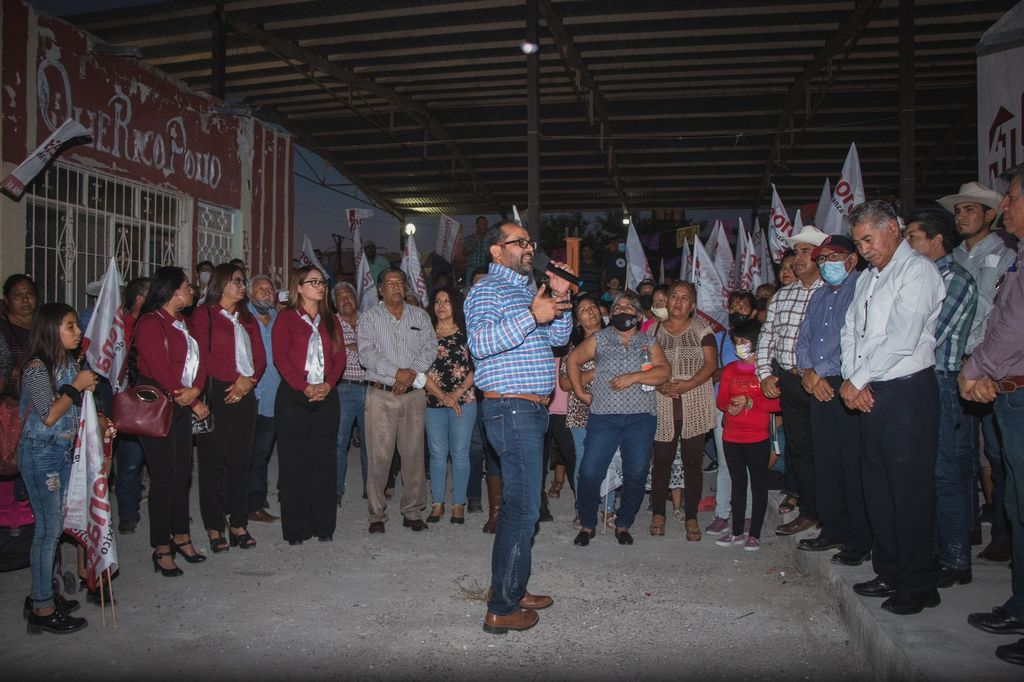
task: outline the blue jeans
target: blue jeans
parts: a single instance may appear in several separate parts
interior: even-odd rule
[[[1012,546],[1012,595],[1003,607],[1016,618],[1024,621],[1024,542],[1018,540],[1024,537],[1024,390],[1020,389],[1011,393],[1000,394],[995,402],[994,411],[1002,436],[1004,461],[1006,468],[1005,510],[1009,518],[1010,532],[1014,539]]]
[[[623,481],[616,527],[627,529],[631,527],[642,502],[657,422],[656,416],[648,414],[616,414],[608,415],[591,413],[588,418],[587,435],[585,445],[585,456],[580,467],[578,495],[580,519],[583,528],[593,529],[597,527],[597,510],[600,488],[616,450],[620,451],[622,461]]]
[[[141,470],[144,459],[144,454],[141,444],[136,436],[124,434],[118,436],[116,450],[116,471],[115,490],[118,508],[118,518],[122,521],[131,521],[138,522],[140,518],[141,484]]]
[[[573,487],[576,492],[576,511],[578,516],[579,512],[578,503],[579,479],[581,463],[585,453],[585,444],[587,429],[578,427],[569,429],[574,441],[576,455],[576,459],[573,474]],[[600,511],[615,512],[615,492],[610,490],[608,494],[600,498],[599,507]]]
[[[360,457],[363,486],[365,492],[367,479],[367,449],[364,414],[366,390],[366,385],[346,383],[342,382],[337,385],[337,392],[340,404],[340,417],[337,442],[337,495],[344,495],[346,490],[345,484],[351,433],[354,423],[358,426],[360,441]]]
[[[254,433],[253,446],[249,472],[248,509],[249,513],[260,511],[264,502],[268,496],[268,467],[276,436],[276,426],[274,417],[257,415]]]
[[[433,504],[443,504],[445,499],[445,490],[447,462],[450,453],[452,464],[452,504],[465,505],[467,501],[467,489],[470,470],[469,449],[473,430],[476,423],[477,404],[475,402],[461,405],[461,416],[457,416],[452,408],[427,408],[425,414],[425,424],[428,443],[431,496]]]
[[[25,432],[22,436],[17,453],[18,467],[24,480],[35,519],[34,535],[30,552],[32,586],[31,595],[35,608],[44,609],[54,606],[53,589],[53,570],[56,547],[63,530],[63,498],[70,476],[73,441],[65,437],[48,437],[44,434]]]
[[[996,424],[996,417],[993,411],[993,406],[974,402],[961,403],[963,424],[959,432],[958,447],[965,450],[975,469],[971,501],[972,527],[977,520],[977,479],[979,464],[979,431],[984,441],[983,452],[991,467],[993,518],[991,532],[993,540],[1010,541],[1011,536],[1004,510],[1005,506],[1005,491],[1008,484],[1000,433],[1002,423]]]
[[[482,402],[484,430],[500,461],[503,481],[502,502],[492,552],[491,596],[487,608],[496,615],[509,615],[518,611],[518,603],[525,595],[531,571],[533,537],[540,514],[544,438],[548,425],[548,413],[544,406],[522,399],[489,399]]]
[[[938,381],[940,406],[938,444],[935,475],[936,491],[936,549],[939,562],[944,566],[957,569],[967,569],[971,568],[970,539],[972,523],[971,499],[975,459],[970,448],[958,447],[959,431],[971,431],[962,418],[962,413],[956,373],[937,370],[936,375]]]

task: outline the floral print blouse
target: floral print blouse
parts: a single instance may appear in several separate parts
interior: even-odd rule
[[[466,335],[462,330],[447,336],[438,336],[438,354],[426,374],[435,381],[446,394],[455,390],[462,384],[468,374],[474,370]],[[474,390],[467,390],[460,398],[460,405],[475,402]],[[428,393],[426,397],[427,407],[436,408],[444,407],[435,396]]]

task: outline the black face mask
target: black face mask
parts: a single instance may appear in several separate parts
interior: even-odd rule
[[[729,313],[729,325],[730,329],[734,329],[741,323],[750,319],[748,316],[738,312]]]
[[[253,306],[261,315],[265,315],[272,309],[274,305],[272,301],[270,302],[264,303],[254,300],[250,300]]]
[[[618,313],[611,316],[610,322],[613,327],[619,331],[627,331],[635,327],[638,323],[636,316],[626,313]]]

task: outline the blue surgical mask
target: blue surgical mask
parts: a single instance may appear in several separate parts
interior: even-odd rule
[[[820,265],[820,273],[825,282],[833,286],[837,286],[843,283],[849,274],[846,269],[844,261],[832,262],[834,261],[827,261]]]

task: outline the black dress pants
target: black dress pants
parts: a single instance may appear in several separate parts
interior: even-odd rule
[[[192,463],[191,409],[175,404],[171,429],[167,436],[161,438],[139,437],[150,474],[150,485],[148,495],[148,510],[151,546],[168,545],[172,535],[190,535],[189,497]],[[139,383],[156,385],[154,381],[140,377]]]
[[[226,491],[227,509],[230,515],[230,525],[235,528],[245,528],[248,522],[248,493],[251,461],[257,413],[257,404],[254,392],[247,393],[238,403],[224,403],[224,397],[230,384],[212,378],[210,394],[206,396],[206,402],[213,416],[214,428],[212,432],[195,436],[198,453],[200,507],[204,527],[209,531],[225,531],[221,504],[221,493]]]
[[[847,408],[840,397],[841,376],[824,377],[834,391],[834,397],[829,402],[821,402],[812,396],[810,400],[811,427],[813,446],[818,518],[823,527],[821,537],[841,543],[865,555],[872,547],[872,538],[864,497],[861,468],[862,451],[861,440],[861,413]]]
[[[333,535],[336,525],[336,443],[338,426],[340,419],[340,406],[337,391],[330,391],[324,401],[310,402],[304,394],[282,381],[275,402],[275,419],[277,423],[279,466],[279,492],[283,538],[288,541],[307,540],[313,536],[326,537]]]
[[[768,464],[771,452],[770,440],[766,439],[755,443],[736,443],[723,441],[724,453],[731,480],[732,510],[732,534],[738,536],[743,534],[748,474],[751,492],[751,522],[749,535],[759,539],[767,509],[768,477]]]
[[[934,590],[937,573],[934,555],[935,475],[938,441],[939,409],[938,386],[934,370],[930,367],[907,377],[869,384],[875,401],[872,410],[861,417],[863,444],[862,472],[865,499],[874,540],[873,549],[873,567],[879,577],[896,586],[900,595],[917,595]]]
[[[797,481],[800,515],[816,520],[818,516],[811,428],[810,407],[811,397],[803,389],[800,378],[790,372],[779,369],[782,413],[785,431],[786,445],[785,455],[787,467],[791,466]]]

